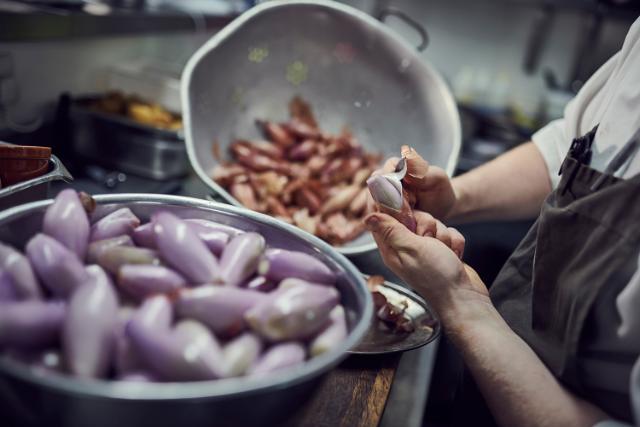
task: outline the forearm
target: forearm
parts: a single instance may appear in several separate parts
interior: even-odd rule
[[[512,220],[532,218],[538,215],[541,206],[551,189],[551,185],[545,161],[537,147],[531,141],[513,149],[490,162],[451,180],[453,185],[457,200],[447,219],[452,223],[460,223],[487,220]]]
[[[449,318],[454,320],[445,320],[445,326],[452,341],[459,350],[468,368],[469,368],[499,425],[503,426],[538,427],[542,426],[589,427],[608,417],[595,406],[574,396],[560,384],[526,343],[512,331],[500,316],[487,298],[485,303],[466,304],[463,308],[451,312]]]

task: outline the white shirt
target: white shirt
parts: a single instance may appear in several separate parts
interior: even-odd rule
[[[593,75],[576,96],[566,107],[563,119],[553,121],[533,135],[532,139],[544,158],[548,168],[552,184],[555,189],[559,182],[558,170],[569,149],[572,140],[589,132],[595,125],[599,125],[592,148],[593,152],[591,167],[603,171],[612,158],[640,127],[640,19],[637,19],[631,27],[625,39],[622,49],[609,60]],[[618,311],[621,320],[617,330],[617,335],[611,345],[623,347],[640,353],[640,270],[637,270],[628,284],[618,296],[615,307],[610,308]],[[631,382],[631,398],[637,425],[640,425],[640,357],[633,371]],[[628,178],[640,173],[640,153],[636,153],[616,175],[623,178]],[[611,423],[598,423],[598,427],[621,425]]]

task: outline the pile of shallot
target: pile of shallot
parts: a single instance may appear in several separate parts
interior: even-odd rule
[[[182,219],[160,208],[145,225],[128,207],[120,208],[90,223],[95,203],[90,196],[65,189],[46,210],[41,231],[26,243],[24,254],[10,246],[0,243],[0,351],[45,371],[64,372],[78,377],[138,381],[198,381],[240,376],[262,375],[295,366],[338,345],[347,335],[345,313],[335,286],[336,275],[327,265],[309,254],[268,247],[262,235],[202,219]]]
[[[365,214],[367,195],[366,180],[377,167],[381,159],[380,155],[367,153],[350,132],[345,129],[340,135],[331,135],[321,131],[309,106],[297,96],[289,105],[291,119],[284,123],[257,121],[266,139],[261,141],[235,140],[228,148],[234,161],[224,162],[217,143],[213,145],[213,154],[220,163],[212,172],[212,178],[230,193],[247,208],[269,214],[299,227],[335,245],[342,245],[358,237],[364,230],[362,219]]]

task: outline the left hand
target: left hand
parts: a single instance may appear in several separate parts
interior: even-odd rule
[[[418,224],[417,234],[413,233],[391,216],[380,213],[371,214],[365,218],[365,224],[375,239],[384,262],[393,272],[427,299],[440,315],[446,327],[449,314],[457,313],[456,306],[473,301],[477,301],[486,304],[489,300],[487,289],[474,271],[460,260],[464,247],[464,239],[458,231],[452,228],[448,228],[428,214],[416,210],[415,214]]]

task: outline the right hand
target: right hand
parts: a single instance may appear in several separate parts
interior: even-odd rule
[[[444,170],[436,166],[432,166],[425,160],[414,150],[407,146],[402,146],[402,154],[407,160],[407,174],[403,180],[403,184],[405,188],[416,196],[416,203],[415,208],[422,211],[427,212],[436,218],[442,220],[448,219],[458,201],[458,197],[450,179]],[[375,175],[393,172],[400,158],[394,157],[387,160],[382,168],[372,173]]]

